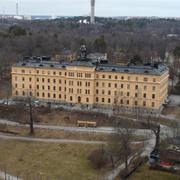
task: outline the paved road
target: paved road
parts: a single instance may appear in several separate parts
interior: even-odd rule
[[[5,134],[1,133],[0,135],[0,139],[9,140],[16,140],[23,141],[38,142],[42,142],[57,143],[68,143],[83,144],[106,144],[106,142],[100,141],[94,141],[78,140],[62,139],[46,138],[38,138],[28,137],[14,136],[9,134]]]
[[[5,173],[6,172],[0,171],[0,178],[4,180],[23,180],[19,178],[18,178],[6,173],[6,176]]]
[[[91,128],[75,127],[59,126],[52,125],[38,124],[34,124],[34,128],[44,129],[53,130],[60,130],[72,132],[81,132],[94,133],[98,133],[111,134],[116,132],[117,131],[113,128],[115,127],[103,127]],[[28,124],[24,125],[26,124],[21,124],[14,122],[2,119],[0,119],[0,124],[5,124],[13,126],[22,127],[29,127],[29,125]],[[144,135],[151,134],[151,131],[146,129],[133,129],[135,134],[138,135]]]

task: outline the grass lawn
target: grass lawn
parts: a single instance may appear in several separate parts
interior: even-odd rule
[[[180,176],[173,174],[165,172],[153,170],[150,170],[148,166],[146,165],[143,166],[134,173],[129,179],[130,180],[180,180]]]
[[[101,148],[101,146],[95,145],[66,144],[44,143],[27,142],[0,140],[0,169],[4,171],[4,167],[6,167],[8,173],[15,175],[19,175],[24,179],[36,179],[37,176],[42,178],[38,178],[43,180],[43,177],[47,179],[54,180],[60,179],[65,180],[71,180],[69,179],[78,180],[97,180],[102,179],[103,175],[103,171],[97,171],[92,168],[90,162],[86,159],[89,155],[94,149]]]

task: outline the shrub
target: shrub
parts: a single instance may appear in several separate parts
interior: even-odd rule
[[[94,168],[96,169],[100,169],[106,165],[108,161],[108,158],[106,152],[105,153],[104,149],[99,149],[94,151],[93,151],[88,158],[91,162]]]

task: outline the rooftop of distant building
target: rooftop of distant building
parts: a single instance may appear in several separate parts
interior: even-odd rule
[[[21,61],[15,64],[14,67],[25,67],[44,68],[51,68],[66,69],[66,67],[71,66],[75,66],[86,67],[95,68],[96,71],[108,72],[112,72],[136,74],[146,74],[157,75],[161,75],[168,71],[168,70],[167,66],[162,63],[146,63],[142,65],[138,65],[130,64],[125,65],[109,64],[107,60],[108,59],[98,59],[100,58],[95,59],[93,55],[92,60],[90,57],[80,58],[76,60],[69,62],[62,61],[58,62],[53,61],[52,62],[50,57],[42,56],[44,57],[26,57]]]

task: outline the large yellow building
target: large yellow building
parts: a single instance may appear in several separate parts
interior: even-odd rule
[[[139,66],[130,65],[128,66],[123,66],[99,63],[88,59],[82,59],[67,63],[63,63],[48,61],[32,60],[32,59],[17,63],[12,68],[12,90],[13,97],[24,97],[28,95],[32,96],[39,100],[47,102],[56,102],[74,105],[79,105],[86,106],[90,108],[97,107],[106,107],[111,108],[119,106],[132,108],[133,107],[139,107],[159,111],[166,100],[168,95],[168,78],[169,74],[166,66],[162,64],[157,65]]]

